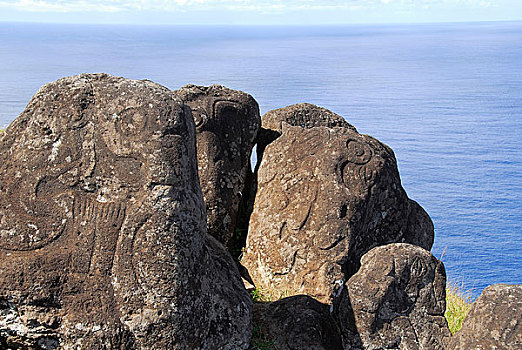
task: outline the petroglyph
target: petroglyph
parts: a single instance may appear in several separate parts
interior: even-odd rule
[[[245,349],[251,334],[247,326],[251,316],[251,301],[241,282],[231,257],[221,252],[222,246],[206,240],[204,206],[197,174],[194,124],[189,110],[173,92],[150,81],[133,81],[101,74],[65,78],[40,89],[26,109],[0,137],[0,296],[11,302],[21,312],[53,317],[57,322],[43,326],[53,337],[43,341],[64,348],[105,349],[174,349],[201,348]],[[12,328],[14,339],[25,339],[24,344],[38,344],[40,333],[20,333]],[[14,326],[23,329],[33,321],[20,318]],[[0,323],[0,345],[6,341]],[[220,266],[215,259],[220,254]]]
[[[294,105],[287,116],[284,109],[271,112],[274,130],[281,133],[277,139],[266,146],[258,173],[258,189],[251,218],[246,248],[242,261],[257,287],[282,292],[289,290],[310,295],[323,302],[329,302],[342,282],[357,270],[360,257],[373,246],[418,237],[418,231],[407,236],[403,232],[410,232],[409,201],[401,186],[393,154],[389,148],[371,137],[359,134],[348,124],[342,127],[313,126],[316,121],[306,119],[305,115],[319,113],[318,125],[336,123],[336,119],[316,109],[310,110],[306,104],[302,116]],[[427,231],[424,242],[414,242],[427,248],[431,247],[433,236],[432,226],[418,224]],[[423,222],[430,219],[421,212],[411,218],[412,222]],[[297,126],[287,123],[285,117]],[[283,116],[274,115],[280,112]]]
[[[190,106],[196,127],[198,160],[200,181],[206,205],[208,232],[228,247],[235,242],[231,241],[238,215],[239,206],[244,190],[246,176],[250,169],[250,156],[255,138],[260,126],[259,108],[255,100],[249,95],[217,85],[208,87],[188,85],[175,92]]]

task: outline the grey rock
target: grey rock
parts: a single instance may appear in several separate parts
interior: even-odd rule
[[[516,285],[499,284],[486,287],[477,300],[473,303],[469,312],[465,319],[461,330],[456,333],[449,343],[446,349],[463,350],[473,349],[482,350],[490,349],[503,350],[513,350],[522,349],[522,285]]]
[[[227,247],[231,247],[234,230],[238,216],[239,205],[244,192],[245,180],[250,171],[250,157],[254,141],[261,123],[258,104],[250,95],[218,85],[213,85],[208,87],[189,85],[174,92],[191,108],[196,127],[197,151],[200,180],[206,205],[207,215],[208,233],[215,237]]]
[[[422,248],[408,244],[391,244],[374,248],[363,256],[360,269],[347,283],[333,303],[334,314],[341,328],[345,349],[368,349],[435,350],[444,349],[444,344],[450,334],[444,314],[445,310],[445,293],[446,277],[443,264],[430,253]]]
[[[334,294],[358,268],[361,256],[375,246],[398,242],[412,243],[430,249],[433,242],[433,226],[429,217],[422,208],[408,198],[401,185],[394,154],[390,148],[372,137],[359,134],[351,127],[312,127],[308,129],[283,123],[280,136],[266,147],[258,172],[258,186],[249,227],[246,249],[241,262],[247,268],[255,286],[275,296],[284,293],[290,295],[307,294],[324,303],[330,303]]]
[[[293,126],[299,126],[306,129],[321,126],[332,128],[333,127],[346,127],[356,132],[355,127],[347,122],[343,117],[327,109],[308,103],[299,103],[267,112],[262,118],[262,126],[257,139],[257,157],[259,162],[262,159],[264,150],[267,146],[281,135],[284,123]]]
[[[270,344],[270,349],[277,350],[341,350],[342,346],[341,337],[338,328],[330,314],[328,306],[319,302],[309,296],[299,295],[282,299],[275,302],[264,304],[255,304],[254,313],[254,323],[256,328],[257,336],[266,343]]]
[[[208,238],[203,198],[199,184],[196,157],[194,124],[189,108],[171,91],[153,82],[128,80],[103,74],[86,74],[58,80],[42,87],[32,99],[25,110],[0,137],[0,344],[38,348],[92,349],[239,349],[249,347],[252,300],[242,286],[234,263],[220,244]]]

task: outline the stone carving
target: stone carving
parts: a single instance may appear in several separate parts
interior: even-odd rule
[[[260,303],[254,305],[254,323],[261,338],[270,343],[271,348],[279,350],[299,350],[303,349],[318,350],[342,350],[342,346],[341,337],[336,324],[329,311],[329,307],[319,302],[308,296],[302,295],[297,295],[266,304]]]
[[[444,349],[443,343],[451,335],[444,316],[445,306],[445,286],[446,278],[443,264],[425,250],[417,246],[406,244],[392,244],[372,249],[362,257],[360,270],[351,277],[333,304],[334,313],[342,330],[344,347],[350,349]]]
[[[408,242],[430,249],[433,242],[433,226],[427,214],[414,202],[409,200],[401,186],[394,155],[391,149],[370,136],[358,134],[352,127],[313,127],[306,129],[282,123],[281,136],[266,147],[258,172],[258,188],[250,223],[246,249],[242,261],[257,287],[277,296],[282,293],[311,295],[322,302],[329,303],[335,291],[358,269],[360,257],[374,246],[395,242]]]
[[[8,347],[21,346],[36,348],[135,349],[245,349],[248,345],[250,336],[251,300],[243,287],[233,262],[219,243],[210,241],[206,234],[204,204],[199,184],[196,162],[194,124],[189,109],[170,90],[148,81],[133,81],[101,74],[65,78],[41,88],[24,111],[0,137],[0,316],[0,345]]]
[[[485,288],[480,296],[473,304],[464,322],[462,327],[449,342],[447,349],[461,350],[474,349],[484,350],[489,349],[507,350],[522,349],[522,324],[521,320],[522,310],[522,285],[516,285],[498,284],[489,286]]]
[[[228,247],[232,245],[231,241],[238,216],[239,205],[243,195],[245,184],[245,179],[250,171],[250,157],[254,140],[260,126],[259,108],[256,101],[248,94],[217,85],[208,87],[188,85],[175,92],[179,95],[191,109],[196,126],[197,148],[200,180],[206,205],[207,215],[208,232]]]

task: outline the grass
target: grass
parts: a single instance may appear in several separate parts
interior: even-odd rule
[[[256,288],[250,292],[251,297],[254,303],[255,302],[267,302],[271,301],[267,298],[261,290],[257,288]]]
[[[453,335],[459,331],[462,327],[463,322],[466,316],[470,309],[472,302],[472,298],[469,292],[464,291],[462,287],[449,284],[446,290],[446,308],[445,317],[448,323],[449,328],[452,334]]]
[[[248,350],[273,350],[274,341],[270,341],[262,331],[262,325],[258,324],[254,319],[254,326],[252,332],[251,344]],[[251,297],[254,303],[267,303],[272,301],[270,296],[266,295],[264,291],[258,288],[256,288],[250,292]]]
[[[254,326],[252,333],[252,337],[251,344],[249,350],[272,350],[273,348],[274,341],[270,341],[262,334],[261,329],[259,326]]]
[[[265,303],[277,301],[284,298],[297,294],[298,293],[292,293],[288,290],[282,291],[271,291],[267,289],[262,289],[256,288],[250,292],[253,301],[260,303]]]

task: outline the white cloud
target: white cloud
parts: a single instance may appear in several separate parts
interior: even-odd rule
[[[203,10],[222,9],[252,11],[257,11],[266,13],[299,10],[340,10],[347,11],[392,6],[400,8],[411,8],[441,5],[464,5],[474,7],[486,7],[491,5],[491,1],[485,0],[299,0],[194,0],[90,0],[0,0],[0,8],[4,8],[32,12],[81,12],[85,11],[102,12],[113,12],[142,10],[176,11],[181,10]]]

